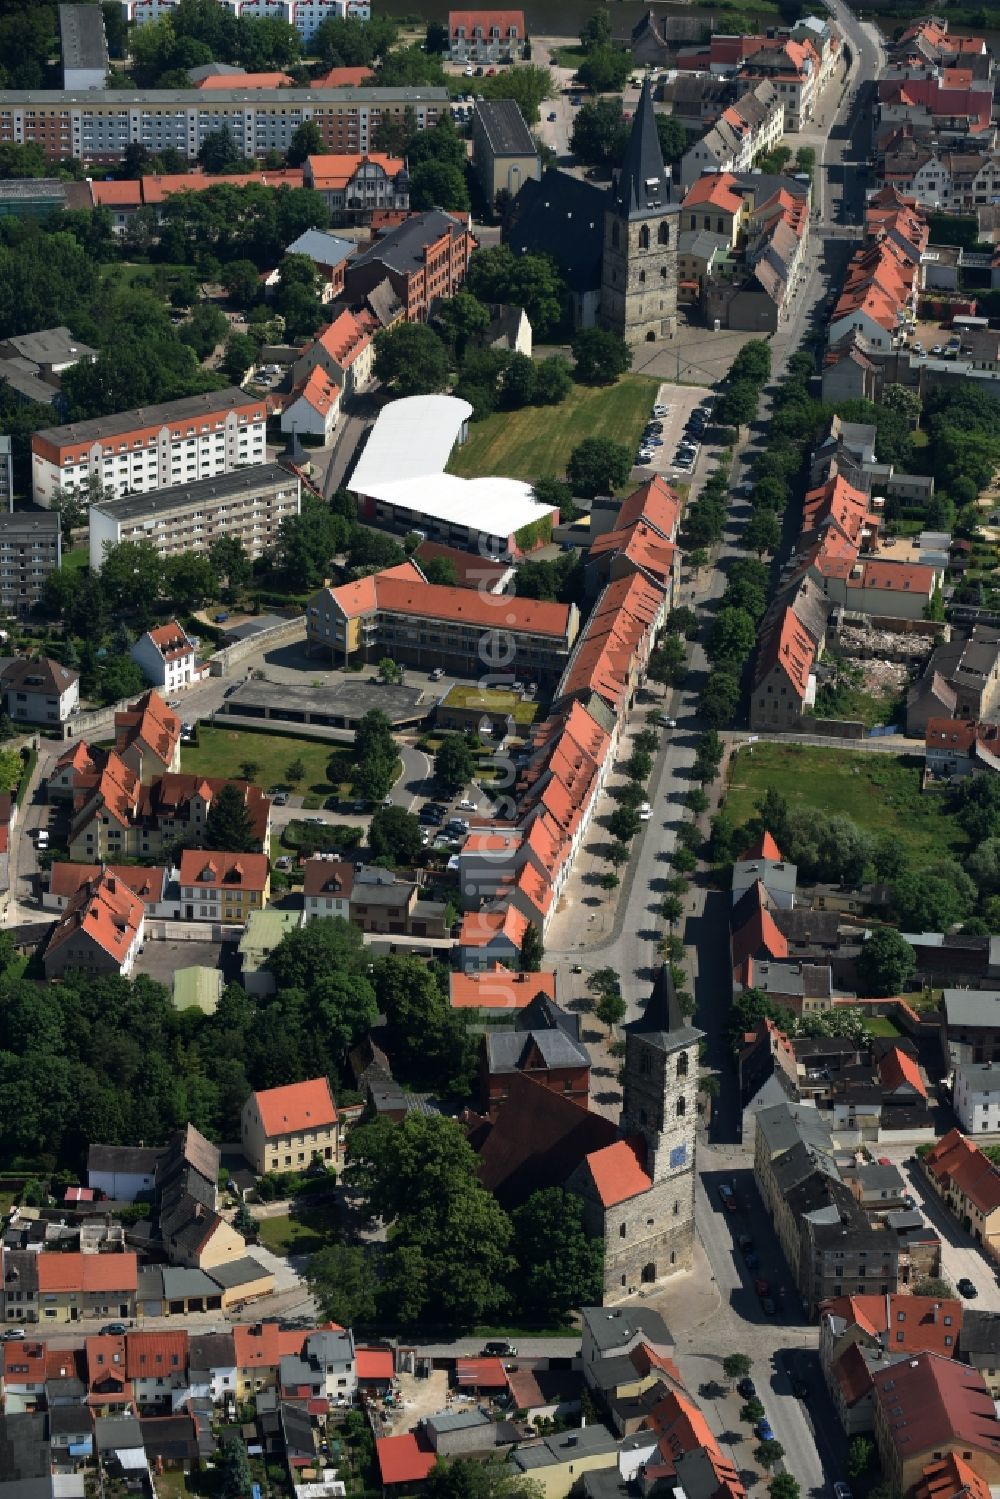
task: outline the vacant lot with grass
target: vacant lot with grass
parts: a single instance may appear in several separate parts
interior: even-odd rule
[[[335,1204],[331,1201],[309,1206],[293,1208],[290,1214],[259,1220],[258,1228],[260,1242],[274,1253],[281,1255],[314,1253],[336,1240],[337,1216]]]
[[[496,412],[482,421],[470,425],[468,442],[454,452],[448,469],[457,474],[471,476],[494,474],[517,478],[529,482],[541,476],[563,476],[571,450],[588,436],[607,437],[626,446],[633,455],[655,399],[658,382],[644,377],[626,376],[610,387],[573,386],[568,398],[558,407],[528,407],[512,412]]]
[[[740,824],[754,814],[756,800],[770,787],[780,792],[790,803],[811,806],[828,814],[843,813],[874,834],[890,834],[902,844],[915,865],[929,864],[951,854],[960,858],[967,848],[967,840],[956,820],[949,814],[946,793],[920,790],[922,762],[913,757],[784,744],[758,744],[733,756],[730,766],[726,811]]]
[[[265,788],[278,785],[322,799],[335,793],[346,794],[346,787],[340,780],[331,780],[328,771],[332,760],[342,765],[344,777],[350,772],[348,755],[334,745],[296,737],[243,731],[226,730],[218,726],[200,725],[198,746],[182,747],[182,772],[218,777],[243,778],[243,765],[249,763],[254,766],[253,782]],[[293,785],[287,771],[297,760],[305,767],[305,776]]]

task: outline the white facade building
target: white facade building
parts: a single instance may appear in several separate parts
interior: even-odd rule
[[[964,1062],[955,1067],[953,1093],[954,1111],[962,1129],[967,1135],[1000,1134],[1000,1064]]]
[[[195,679],[196,665],[195,647],[178,621],[171,621],[145,633],[131,648],[130,655],[143,672],[146,681],[168,693],[190,686]]]

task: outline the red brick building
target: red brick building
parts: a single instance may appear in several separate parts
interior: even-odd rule
[[[406,322],[425,322],[435,304],[454,295],[463,283],[476,242],[465,220],[433,208],[426,212],[412,215],[347,264],[345,285],[346,295],[352,302],[358,302],[387,280],[404,308]]]

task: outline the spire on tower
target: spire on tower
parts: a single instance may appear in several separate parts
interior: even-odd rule
[[[661,213],[670,202],[670,179],[665,169],[657,130],[650,83],[648,78],[644,83],[639,103],[633,120],[631,133],[623,163],[612,190],[615,207],[619,214],[631,220]]]

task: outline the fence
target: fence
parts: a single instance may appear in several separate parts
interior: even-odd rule
[[[238,941],[243,934],[243,926],[211,922],[160,920],[147,920],[144,928],[145,940],[185,942],[205,942],[220,943]]]

